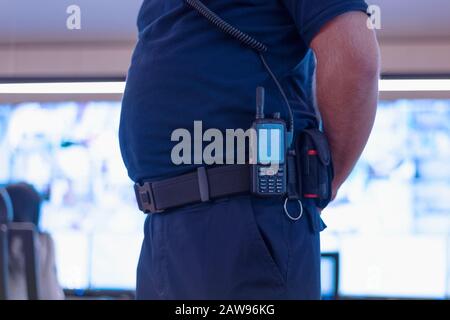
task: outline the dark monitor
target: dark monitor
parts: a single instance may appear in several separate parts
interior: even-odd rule
[[[6,300],[8,297],[7,291],[8,289],[8,244],[7,225],[6,225],[11,218],[12,210],[11,203],[8,194],[4,188],[0,187],[0,300]]]
[[[8,248],[7,233],[7,229],[5,224],[0,224],[0,300],[5,300],[9,297],[7,292],[8,290]]]
[[[16,238],[20,239],[21,243],[23,244],[22,248],[23,252],[25,268],[25,275],[28,300],[38,300],[40,296],[39,277],[38,278],[39,271],[38,254],[36,242],[37,233],[35,226],[31,223],[11,223],[7,225],[8,243],[12,243],[12,240]]]
[[[339,253],[322,253],[321,258],[321,298],[324,300],[334,300],[338,298],[339,286]]]

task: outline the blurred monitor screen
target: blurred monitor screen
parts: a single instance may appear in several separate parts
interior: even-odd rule
[[[447,250],[450,227],[450,100],[401,100],[380,103],[374,129],[363,155],[349,178],[340,191],[337,198],[322,214],[328,227],[323,234],[323,248],[332,248],[340,253],[340,296],[415,298],[427,297],[444,298],[450,294],[447,284],[449,275]]]
[[[446,241],[440,237],[417,236],[389,236],[381,237],[371,236],[365,237],[355,236],[342,239],[340,254],[341,259],[340,272],[341,286],[339,292],[340,296],[355,297],[359,296],[379,298],[386,297],[419,298],[445,298],[447,280]]]
[[[120,112],[120,102],[96,102],[84,103],[67,102],[63,103],[27,103],[11,106],[0,106],[0,182],[15,181],[26,181],[32,183],[46,199],[42,207],[41,228],[51,233],[55,241],[58,275],[63,287],[71,289],[134,289],[136,269],[143,233],[144,215],[137,210],[131,181],[128,177],[121,158],[118,141],[118,131]]]
[[[450,229],[450,100],[399,100],[381,102],[374,130],[363,156],[333,204],[323,212],[323,217],[328,226],[323,235],[323,247],[333,247],[340,255],[340,294],[349,296],[416,297],[444,297],[449,295],[448,258],[447,241]],[[137,210],[131,182],[127,176],[121,157],[117,138],[120,113],[120,102],[64,102],[60,103],[28,103],[0,106],[0,183],[23,180],[33,184],[46,199],[42,209],[41,227],[51,233],[55,238],[59,279],[64,287],[75,289],[135,289],[135,274],[143,232],[144,215]],[[323,260],[324,294],[333,293],[332,261]]]

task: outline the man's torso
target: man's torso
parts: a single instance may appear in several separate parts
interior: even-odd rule
[[[139,40],[133,56],[123,102],[120,133],[121,150],[131,178],[136,181],[144,178],[155,179],[180,174],[192,169],[193,165],[175,166],[171,160],[171,149],[178,143],[170,141],[174,129],[183,128],[193,132],[194,121],[202,121],[203,131],[214,127],[223,132],[227,129],[249,129],[255,116],[255,87],[266,86],[266,114],[280,112],[287,120],[287,111],[280,94],[262,65],[257,54],[222,32],[180,0],[145,0],[138,18]],[[314,58],[302,40],[289,13],[280,1],[275,0],[203,1],[211,9],[228,22],[266,44],[269,49],[265,57],[285,89],[294,109],[297,127],[305,126],[305,119],[298,111],[313,110],[310,97]]]

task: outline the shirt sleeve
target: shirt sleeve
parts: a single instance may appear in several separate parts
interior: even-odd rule
[[[358,11],[367,12],[368,6],[364,0],[282,0],[293,18],[301,36],[308,47],[314,37],[326,23],[340,15],[350,11]]]

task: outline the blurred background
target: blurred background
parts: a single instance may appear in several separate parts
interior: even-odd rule
[[[135,271],[141,244],[144,215],[137,210],[132,187],[121,158],[117,140],[121,94],[136,36],[135,20],[142,0],[113,1],[103,0],[0,0],[0,185],[22,181],[32,184],[43,198],[41,228],[54,238],[57,276],[67,298],[132,298],[135,285]],[[324,299],[367,298],[425,298],[448,299],[450,294],[450,2],[446,0],[373,0],[368,3],[380,6],[381,28],[378,32],[382,56],[382,74],[379,110],[373,134],[361,159],[336,200],[323,214],[327,229],[322,234],[322,283]],[[74,3],[81,8],[81,30],[68,30],[66,8]]]

